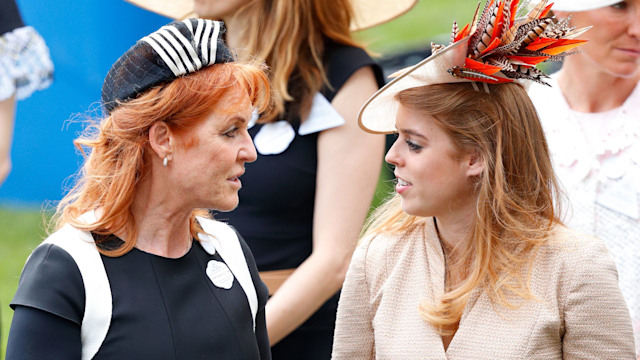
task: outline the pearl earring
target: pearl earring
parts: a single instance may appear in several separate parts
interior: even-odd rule
[[[167,167],[168,163],[168,158],[165,156],[163,160],[163,166],[166,167]]]

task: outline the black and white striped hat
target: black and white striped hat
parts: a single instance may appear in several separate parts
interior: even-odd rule
[[[120,104],[136,97],[152,86],[172,81],[180,76],[191,73],[209,65],[234,61],[234,56],[221,38],[225,30],[223,22],[201,19],[191,18],[186,20],[172,22],[140,40],[116,61],[109,71],[104,81],[102,89],[102,102],[105,110],[109,113]]]

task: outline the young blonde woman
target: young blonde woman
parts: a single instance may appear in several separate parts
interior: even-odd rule
[[[640,43],[640,0],[567,0],[555,2],[554,8],[557,18],[578,27],[593,25],[592,29],[583,35],[589,40],[580,53],[567,59],[560,70],[551,77],[552,89],[535,86],[531,88],[530,95],[539,112],[549,143],[555,169],[571,203],[566,223],[584,233],[602,238],[615,259],[619,275],[619,283],[630,310],[636,339],[636,356],[640,359],[640,153]]]
[[[336,292],[340,289],[354,248],[372,199],[383,157],[384,137],[363,133],[358,129],[356,115],[361,106],[383,83],[380,69],[352,38],[351,28],[367,26],[390,18],[408,9],[415,1],[376,2],[341,0],[197,0],[187,12],[193,10],[200,17],[224,20],[228,30],[226,40],[242,57],[255,57],[266,62],[271,70],[271,81],[276,103],[271,112],[262,116],[250,131],[258,152],[258,160],[246,167],[239,209],[223,216],[243,235],[255,255],[262,279],[266,282],[272,295],[267,306],[267,325],[274,359],[328,359],[330,355],[337,304]],[[152,1],[151,9],[160,10],[160,1]],[[172,15],[176,17],[182,14],[177,10]]]
[[[492,1],[469,27],[454,27],[451,46],[434,48],[433,56],[406,70],[369,100],[359,116],[363,129],[378,133],[397,132],[398,138],[385,157],[397,177],[396,194],[374,214],[366,235],[355,252],[340,298],[332,359],[633,359],[634,348],[630,317],[618,285],[615,265],[602,242],[563,227],[557,201],[559,195],[544,135],[535,109],[523,85],[523,81],[543,81],[544,76],[529,63],[550,58],[560,59],[581,41],[570,38],[572,29],[561,26],[529,32],[548,20],[546,6],[512,16],[506,11],[517,12],[513,1]],[[551,30],[562,35],[551,39]]]

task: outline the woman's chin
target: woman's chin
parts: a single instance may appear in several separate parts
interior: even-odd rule
[[[235,201],[230,201],[220,204],[216,204],[215,206],[211,206],[210,208],[215,210],[216,211],[225,212],[229,212],[234,210],[237,208],[239,203],[238,198],[236,198]]]
[[[403,202],[402,205],[402,210],[407,214],[413,216],[421,216],[419,211],[416,209]]]

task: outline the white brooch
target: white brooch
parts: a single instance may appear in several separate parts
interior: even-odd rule
[[[233,283],[234,277],[232,273],[225,263],[214,260],[209,261],[207,266],[206,273],[212,282],[216,287],[226,289],[230,289]]]

